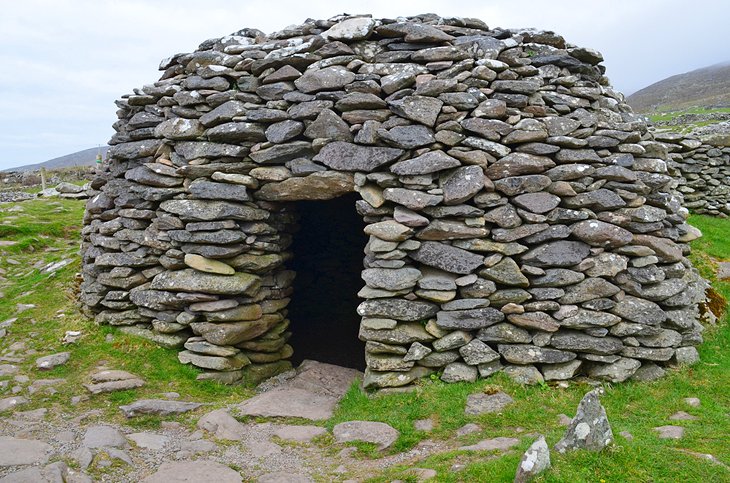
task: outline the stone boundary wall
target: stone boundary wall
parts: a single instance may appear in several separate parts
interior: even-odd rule
[[[696,360],[701,335],[698,306],[706,286],[686,257],[695,233],[687,224],[677,180],[668,174],[667,150],[607,83],[600,53],[571,45],[554,32],[491,29],[480,20],[423,16],[395,20],[349,17],[307,22],[267,36],[254,28],[204,42],[196,52],[177,55],[161,63],[162,79],[116,101],[119,108],[107,172],[91,183],[96,193],[88,202],[84,229],[82,303],[99,324],[110,324],[181,350],[179,359],[206,370],[200,376],[230,383],[264,378],[290,367],[288,305],[294,273],[287,268],[299,200],[330,199],[355,190],[361,197],[354,208],[364,218],[368,240],[364,261],[360,337],[366,344],[365,387],[401,386],[438,371],[445,382],[470,381],[503,370],[520,382],[567,379],[581,375],[616,382],[659,377],[665,365]]]
[[[655,137],[665,145],[672,167],[677,170],[676,175],[679,180],[678,192],[683,193],[685,201],[684,206],[694,213],[723,217],[730,216],[730,146],[708,143],[694,138],[672,133],[658,133]]]

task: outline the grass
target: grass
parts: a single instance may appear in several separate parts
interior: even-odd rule
[[[191,427],[200,414],[218,406],[236,403],[253,394],[249,389],[196,380],[197,370],[177,362],[177,351],[161,348],[147,341],[121,333],[109,327],[99,327],[81,315],[76,308],[74,288],[80,265],[77,254],[84,202],[39,200],[19,203],[24,212],[0,212],[0,237],[19,244],[0,248],[0,274],[8,280],[0,290],[0,322],[17,316],[9,337],[0,340],[0,353],[6,353],[11,340],[22,340],[40,356],[66,350],[72,352],[69,363],[41,375],[34,367],[34,356],[18,364],[32,379],[63,378],[55,394],[34,395],[31,402],[21,409],[49,408],[49,413],[65,418],[94,409],[101,411],[100,419],[122,422],[118,406],[142,397],[154,398],[171,391],[178,392],[183,398],[211,404],[192,415],[169,418]],[[367,461],[384,455],[371,445],[354,445],[364,462],[361,476],[374,482],[415,481],[413,466],[438,470],[437,481],[511,481],[522,452],[542,433],[552,447],[565,431],[558,423],[559,414],[573,415],[579,400],[592,387],[576,383],[566,388],[550,385],[527,387],[514,384],[502,373],[475,384],[446,384],[436,379],[423,379],[412,393],[367,395],[353,384],[332,419],[323,424],[328,428],[347,420],[372,420],[386,422],[400,431],[400,437],[386,455],[407,451],[428,438],[448,447],[448,451],[380,471],[367,466]],[[727,316],[720,325],[706,331],[699,364],[670,371],[667,377],[655,382],[607,385],[603,399],[616,439],[614,444],[600,453],[577,451],[564,455],[552,454],[553,468],[539,478],[539,482],[730,481],[730,471],[686,452],[709,453],[729,465],[730,461],[730,333]],[[730,220],[693,215],[689,221],[703,231],[705,236],[693,242],[693,263],[721,294],[730,299],[730,283],[716,281],[715,272],[718,260],[730,260]],[[82,385],[100,365],[135,373],[147,380],[144,388],[91,397],[71,408],[71,397],[87,394]],[[480,391],[491,392],[502,389],[516,400],[500,413],[469,417],[463,412],[467,395]],[[521,444],[503,456],[482,452],[464,452],[455,448],[498,436],[518,437]],[[685,426],[687,432],[682,440],[659,440],[653,428],[670,424]],[[51,277],[32,267],[39,259],[48,264],[66,258],[75,260]],[[156,428],[162,419],[148,416],[123,422],[136,428]],[[454,432],[466,423],[478,423],[481,431],[457,439]],[[66,330],[82,330],[83,336],[76,344],[64,345],[60,342]],[[429,433],[414,430],[414,420],[432,418],[435,429]],[[681,409],[700,418],[695,421],[670,421],[667,417]],[[318,438],[317,445],[335,453],[331,435]],[[15,316],[18,303],[36,303],[37,307]],[[684,397],[699,397],[703,403],[697,408],[687,407]],[[623,431],[631,432],[633,441],[618,435]],[[18,265],[7,264],[7,258],[17,261]]]
[[[694,366],[673,370],[663,379],[649,383],[605,384],[606,393],[602,399],[613,428],[616,443],[600,453],[577,451],[562,455],[552,452],[553,468],[536,480],[542,482],[595,482],[672,481],[701,482],[730,481],[730,471],[686,452],[711,454],[730,466],[730,370],[730,329],[727,313],[721,324],[705,331],[705,342],[699,347],[701,362]],[[560,413],[573,417],[578,402],[591,387],[585,384],[572,384],[567,389],[551,385],[528,387],[516,385],[503,374],[498,374],[475,384],[445,384],[437,380],[424,380],[412,393],[366,396],[354,385],[344,399],[329,426],[352,419],[376,420],[388,423],[400,431],[401,436],[390,451],[394,453],[410,449],[423,439],[453,441],[456,429],[467,423],[478,423],[482,431],[454,440],[454,447],[471,444],[483,439],[503,436],[520,437],[521,445],[503,457],[491,459],[487,453],[471,453],[455,450],[432,456],[418,462],[417,467],[437,469],[439,482],[484,481],[512,481],[521,454],[534,440],[536,434],[544,434],[551,447],[563,436],[564,428],[557,423]],[[730,298],[730,283],[716,281],[716,261],[730,259],[730,220],[693,215],[689,221],[704,232],[704,237],[693,242],[693,263],[725,298]],[[500,414],[469,416],[464,414],[466,397],[473,392],[502,389],[516,400]],[[415,481],[411,473],[414,462],[387,470],[383,474],[371,477],[368,481],[385,482],[394,480]],[[682,440],[660,440],[653,428],[671,424],[686,427]],[[430,417],[435,423],[435,429],[429,434],[414,430],[413,421]],[[699,417],[697,421],[671,421],[667,417],[681,410]],[[699,408],[691,408],[682,401],[686,397],[699,397],[702,402]],[[632,434],[633,441],[620,436],[624,430]]]
[[[5,295],[0,298],[0,322],[14,317],[18,319],[8,330],[12,336],[0,340],[0,354],[10,344],[9,339],[25,341],[28,348],[36,351],[38,356],[64,351],[72,353],[69,363],[40,374],[34,367],[35,356],[16,365],[33,379],[64,378],[65,382],[56,386],[56,393],[33,398],[23,409],[48,407],[50,412],[62,414],[70,411],[71,397],[88,395],[82,384],[90,382],[89,377],[99,366],[130,371],[146,380],[145,386],[134,390],[91,396],[74,408],[74,412],[100,409],[104,420],[123,421],[118,406],[140,398],[157,398],[168,392],[178,392],[183,400],[195,400],[217,406],[237,402],[251,394],[251,390],[238,386],[226,386],[210,381],[197,381],[198,369],[177,362],[177,351],[160,347],[144,339],[123,334],[108,326],[98,326],[79,312],[75,300],[76,275],[80,270],[78,251],[84,202],[72,200],[34,200],[17,204],[23,212],[0,212],[0,240],[17,241],[16,245],[0,247],[0,265],[8,281],[0,290]],[[33,267],[40,258],[44,264],[72,258],[72,263],[50,276]],[[160,418],[149,417],[130,420],[125,423],[138,427],[154,427],[160,424]],[[62,342],[65,331],[80,330],[84,336],[76,343],[65,346]],[[35,308],[16,315],[16,304],[36,304]],[[189,425],[195,422],[182,415],[178,420]],[[18,263],[9,265],[8,258]]]
[[[707,114],[730,113],[730,108],[715,108],[695,107],[677,111],[670,111],[660,107],[653,113],[646,116],[653,122],[669,121],[681,115],[690,114]]]

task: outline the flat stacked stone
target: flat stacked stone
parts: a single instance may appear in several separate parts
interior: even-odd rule
[[[673,174],[679,179],[678,191],[683,193],[685,201],[684,206],[694,213],[704,214],[712,216],[725,217],[730,216],[730,150],[726,139],[709,139],[705,141],[675,133],[656,133],[654,137],[662,143],[668,154],[670,168],[674,170]]]
[[[330,199],[356,190],[361,196],[355,207],[367,225],[359,338],[366,341],[366,387],[402,386],[439,370],[449,382],[472,381],[505,368],[525,380],[566,379],[582,374],[611,381],[625,381],[643,364],[672,364],[677,348],[689,348],[701,342],[698,305],[706,287],[688,260],[686,210],[669,169],[666,151],[607,81],[599,52],[570,45],[557,33],[489,28],[479,20],[424,15],[396,20],[344,17],[307,22],[267,36],[253,28],[204,42],[194,53],[180,54],[161,62],[162,79],[120,98],[107,173],[94,180],[85,218],[82,303],[97,320],[181,349],[180,360],[205,370],[200,376],[228,383],[260,379],[291,367],[287,309],[295,274],[286,268],[298,216],[292,201]]]

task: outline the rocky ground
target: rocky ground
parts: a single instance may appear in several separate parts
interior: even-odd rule
[[[499,375],[484,383],[451,385],[426,380],[413,393],[366,396],[352,382],[359,377],[357,371],[312,363],[267,383],[259,393],[195,380],[196,373],[161,373],[155,370],[169,358],[170,367],[181,367],[172,351],[155,352],[143,341],[82,321],[69,293],[78,264],[72,226],[77,202],[33,201],[0,206],[0,371],[0,482],[89,482],[259,481],[264,482],[334,481],[481,481],[494,472],[494,482],[530,477],[524,468],[545,468],[547,449],[554,448],[548,481],[596,481],[592,475],[611,474],[611,464],[623,471],[626,453],[639,462],[654,458],[653,465],[642,465],[643,475],[679,477],[682,466],[712,482],[729,475],[722,435],[727,422],[727,403],[716,367],[724,365],[712,349],[722,340],[710,334],[701,366],[675,372],[658,383],[607,387],[605,413],[593,396],[576,410],[577,401],[592,386],[581,384],[525,388]],[[603,448],[608,438],[614,442],[588,465],[584,451],[571,451],[585,424],[606,413],[614,432],[607,438],[606,422],[588,427],[590,433],[605,436],[585,439]],[[60,220],[70,235],[53,237],[52,220]],[[719,279],[727,276],[728,268],[721,264]],[[595,474],[583,472],[595,464]]]

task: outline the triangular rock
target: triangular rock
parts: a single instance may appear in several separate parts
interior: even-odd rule
[[[604,391],[600,388],[596,388],[585,395],[579,404],[576,414],[563,437],[555,446],[554,450],[563,453],[568,450],[581,449],[600,451],[613,441],[613,434],[605,410],[600,402],[599,397]]]

